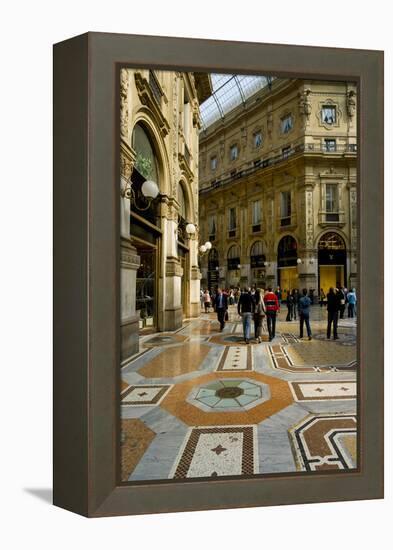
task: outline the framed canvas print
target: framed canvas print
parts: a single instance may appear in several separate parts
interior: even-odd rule
[[[89,33],[54,45],[54,504],[90,517],[114,515],[379,498],[383,498],[383,52],[96,33]]]

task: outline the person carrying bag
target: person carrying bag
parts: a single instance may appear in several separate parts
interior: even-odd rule
[[[260,288],[256,292],[256,298],[254,316],[254,320],[255,338],[260,344],[262,340],[261,338],[263,326],[263,322],[266,314],[265,306],[263,298],[263,292]]]

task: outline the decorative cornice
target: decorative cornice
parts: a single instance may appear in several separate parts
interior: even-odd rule
[[[142,104],[147,106],[151,110],[157,121],[160,129],[164,137],[169,133],[170,128],[169,124],[167,120],[164,116],[161,110],[160,106],[157,102],[151,91],[149,83],[147,79],[143,77],[141,72],[137,71],[135,74],[135,81],[138,94],[140,100]]]

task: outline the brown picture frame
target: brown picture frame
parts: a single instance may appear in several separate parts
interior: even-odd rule
[[[54,446],[54,504],[89,517],[350,500],[383,498],[383,104],[383,51],[374,51],[99,33],[88,33],[54,45],[54,410],[53,414]],[[145,482],[131,485],[117,483],[118,453],[120,335],[119,330],[119,201],[118,99],[120,66],[216,72],[227,72],[352,81],[358,84],[358,221],[359,290],[361,297],[358,328],[360,464],[358,470],[342,473],[285,474],[234,479]]]

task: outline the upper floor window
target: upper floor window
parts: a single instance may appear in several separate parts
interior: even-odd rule
[[[336,123],[336,107],[331,105],[324,105],[323,107],[322,105],[321,115],[322,123],[326,124],[331,125]]]
[[[338,193],[337,184],[326,184],[326,205],[325,203],[326,211],[326,221],[339,221],[338,204]]]
[[[217,156],[212,156],[210,162],[211,170],[214,171],[217,169]]]
[[[288,114],[281,119],[281,132],[284,134],[289,132],[293,127],[293,118],[291,114]]]
[[[236,209],[235,207],[231,207],[228,211],[228,230],[231,231],[235,230],[236,228]]]
[[[325,139],[325,150],[328,152],[335,152],[336,150],[336,140],[334,139]]]
[[[238,157],[239,149],[238,151],[238,146],[235,144],[230,147],[230,159],[233,161],[237,159]]]
[[[281,221],[280,225],[283,226],[290,225],[291,221],[291,193],[288,191],[283,191],[285,192],[281,192],[280,199],[280,215]]]
[[[259,148],[262,144],[262,132],[260,131],[258,131],[254,133],[254,146],[255,148]]]
[[[336,212],[337,210],[337,185],[335,184],[326,184],[326,211],[329,212]]]
[[[253,227],[258,226],[260,226],[261,220],[262,219],[261,202],[260,200],[256,200],[251,203],[252,213],[252,225]]]
[[[216,216],[214,215],[210,215],[208,218],[208,229],[209,239],[211,240],[216,234]]]

